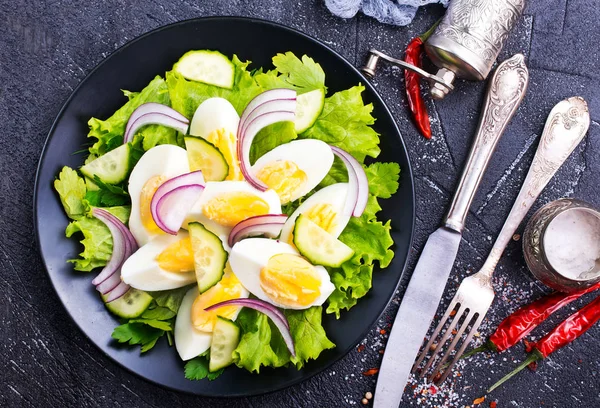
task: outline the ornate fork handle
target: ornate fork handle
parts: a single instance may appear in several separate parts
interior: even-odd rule
[[[445,226],[458,232],[462,232],[467,214],[470,206],[492,154],[506,127],[516,111],[524,96],[527,88],[529,77],[523,54],[517,54],[499,65],[491,79],[473,144],[454,197],[444,223]]]
[[[489,280],[500,258],[511,238],[534,202],[559,168],[585,136],[590,124],[590,118],[587,103],[580,97],[572,97],[558,103],[551,111],[545,125],[539,145],[525,180],[517,198],[499,235],[495,242],[491,252],[480,272]]]

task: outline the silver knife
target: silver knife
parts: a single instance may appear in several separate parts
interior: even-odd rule
[[[393,325],[379,373],[374,400],[374,408],[397,408],[401,401],[404,388],[415,359],[426,335],[439,304],[457,253],[469,208],[493,152],[508,123],[512,118],[524,96],[527,87],[529,75],[522,54],[517,54],[498,66],[489,83],[475,138],[452,203],[441,227],[429,236],[409,283]]]

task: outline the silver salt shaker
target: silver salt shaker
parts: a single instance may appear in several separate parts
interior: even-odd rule
[[[600,281],[600,211],[592,205],[577,199],[565,198],[548,203],[536,212],[529,221],[523,235],[523,249],[526,262],[532,274],[546,285],[556,290],[564,292],[571,292],[590,287]]]
[[[436,74],[432,74],[398,59],[393,58],[375,49],[371,49],[366,64],[361,70],[370,77],[374,76],[378,61],[382,59],[410,70],[426,78],[432,83],[431,92],[432,97],[438,99],[444,98],[453,88],[453,82],[458,77],[470,80],[485,80],[489,73],[511,30],[522,14],[526,0],[452,0],[442,20],[434,32],[425,43],[425,49],[428,56],[439,69]]]

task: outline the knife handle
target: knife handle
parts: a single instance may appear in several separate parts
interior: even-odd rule
[[[580,97],[571,97],[560,102],[553,108],[548,117],[536,152],[529,170],[520,191],[489,256],[480,271],[490,278],[501,256],[516,230],[541,192],[569,156],[582,140],[589,129],[590,117],[586,101]]]
[[[476,191],[495,148],[507,125],[515,113],[525,94],[529,79],[529,75],[523,54],[517,54],[499,65],[490,80],[475,137],[456,192],[447,215],[444,221],[446,227],[461,233],[464,228],[465,220]]]

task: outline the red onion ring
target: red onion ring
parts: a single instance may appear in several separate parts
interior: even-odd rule
[[[204,188],[205,182],[201,171],[199,170],[175,177],[160,185],[153,196],[151,201],[150,208],[152,216],[155,222],[160,229],[169,234],[176,235],[182,225],[185,218],[198,199]]]
[[[368,179],[362,165],[349,153],[338,147],[329,145],[335,155],[341,159],[345,165],[347,169],[349,180],[349,188],[344,209],[344,215],[352,215],[356,217],[360,217],[364,211],[366,207],[369,195],[369,190]]]
[[[123,143],[127,143],[132,141],[136,131],[143,126],[151,124],[157,124],[173,128],[185,134],[188,128],[189,120],[184,116],[175,110],[165,105],[157,103],[147,103],[139,106],[131,115],[126,126],[123,139]]]
[[[228,243],[231,248],[234,244],[244,238],[254,235],[265,235],[271,238],[278,236],[288,217],[283,214],[268,214],[251,217],[240,222],[231,230],[228,239]]]

